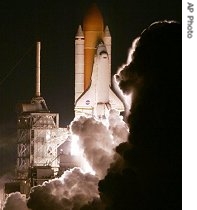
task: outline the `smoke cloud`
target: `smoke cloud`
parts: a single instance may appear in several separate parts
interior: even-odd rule
[[[72,122],[70,128],[73,135],[79,135],[79,140],[80,148],[84,151],[84,155],[87,160],[95,172],[95,176],[88,173],[84,173],[80,168],[75,168],[69,171],[65,171],[63,175],[59,179],[55,179],[45,183],[41,186],[37,186],[32,188],[27,204],[32,210],[55,210],[88,209],[102,209],[103,207],[99,197],[98,184],[99,180],[105,176],[110,165],[115,159],[115,148],[118,144],[127,140],[128,134],[128,128],[126,124],[122,119],[117,111],[111,110],[109,117],[106,124],[93,118],[80,117],[80,118]]]
[[[80,210],[78,209],[87,210],[93,209],[98,210],[104,209],[104,206],[100,199],[98,188],[98,181],[106,176],[108,169],[113,162],[118,160],[121,157],[116,153],[115,148],[121,143],[126,141],[129,133],[127,124],[123,120],[119,113],[115,110],[111,110],[108,118],[102,121],[99,121],[94,118],[81,117],[72,121],[70,125],[70,130],[72,135],[76,135],[80,138],[78,142],[81,150],[83,151],[83,155],[92,168],[95,172],[95,176],[89,173],[85,173],[82,169],[78,167],[65,171],[60,178],[58,178],[45,182],[41,185],[36,186],[31,189],[30,195],[27,200],[27,204],[20,193],[16,193],[12,194],[7,198],[4,210],[10,209],[15,210],[16,204],[14,199],[19,198],[19,202],[22,207],[26,209],[37,210]]]
[[[71,130],[73,134],[79,136],[79,142],[80,146],[84,151],[84,155],[95,172],[97,176],[101,179],[105,176],[110,165],[118,157],[115,152],[115,148],[122,142],[126,141],[128,137],[128,128],[125,122],[121,118],[118,112],[114,110],[110,110],[109,118],[104,121],[109,125],[104,124],[102,121],[98,121],[94,118],[81,117],[76,121],[71,122]]]
[[[26,197],[22,196],[21,193],[17,192],[13,193],[9,194],[9,195],[6,200],[3,210],[28,210],[26,203]]]
[[[56,179],[46,182],[42,185],[37,186],[33,187],[30,194],[30,198],[28,199],[27,206],[33,210],[63,210],[80,209],[83,205],[87,204],[95,199],[98,198],[98,188],[97,190],[98,178],[90,174],[84,174],[79,168],[75,168],[69,171],[65,171],[63,175],[58,179]]]
[[[181,175],[182,171],[181,164],[182,157],[181,156],[181,117],[182,113],[181,106],[182,101],[181,82],[182,73],[181,68],[181,42],[181,24],[174,21],[160,21],[152,24],[143,31],[141,35],[136,41],[129,56],[131,56],[129,63],[119,70],[116,76],[117,81],[122,92],[131,96],[132,104],[128,121],[130,132],[128,142],[120,144],[115,150],[121,155],[124,160],[124,167],[120,172],[114,171],[111,167],[104,179],[99,182],[99,189],[102,201],[107,205],[106,210],[118,210],[127,209],[138,210],[161,209],[159,210],[181,209],[181,182]]]

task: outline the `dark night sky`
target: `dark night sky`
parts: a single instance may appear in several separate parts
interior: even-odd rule
[[[51,112],[56,112],[60,114],[60,126],[66,126],[73,120],[74,114],[74,54],[75,36],[79,24],[82,24],[82,20],[86,10],[92,1],[91,0],[81,1],[66,1],[36,0],[22,1],[0,0],[0,45],[1,47],[0,56],[0,139],[1,143],[5,143],[10,138],[14,138],[16,131],[16,114],[15,107],[18,102],[29,102],[34,95],[35,91],[35,51],[36,41],[41,41],[41,94],[44,98]],[[127,60],[127,54],[133,40],[151,23],[160,20],[176,20],[181,22],[182,18],[182,4],[180,0],[168,0],[164,1],[156,0],[146,1],[148,0],[130,1],[128,0],[116,1],[97,0],[97,4],[103,15],[105,23],[109,26],[112,38],[112,73],[116,73],[117,69]],[[11,153],[10,149],[3,152]],[[1,153],[0,157],[2,158],[4,153]],[[15,151],[14,147],[11,151]]]

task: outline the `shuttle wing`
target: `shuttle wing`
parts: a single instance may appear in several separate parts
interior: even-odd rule
[[[92,116],[94,111],[94,107],[96,102],[95,95],[95,88],[92,84],[77,100],[75,106],[75,111],[76,115],[83,115],[83,113],[89,116]]]
[[[124,105],[123,103],[113,91],[110,87],[109,96],[109,102],[111,106],[112,109],[115,109],[119,111],[119,112],[123,112],[124,110]]]

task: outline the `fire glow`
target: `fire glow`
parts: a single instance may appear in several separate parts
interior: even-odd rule
[[[87,159],[85,158],[83,149],[81,148],[80,147],[79,143],[80,139],[79,141],[79,136],[75,135],[72,135],[71,140],[72,138],[71,143],[71,154],[72,156],[76,156],[79,157],[80,161],[80,163],[81,169],[83,173],[89,173],[93,175],[95,175],[95,172],[90,165]]]

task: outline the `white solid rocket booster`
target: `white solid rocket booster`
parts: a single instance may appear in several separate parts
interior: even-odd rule
[[[82,29],[80,24],[77,33],[75,37],[75,102],[83,92],[84,90],[84,37]]]

